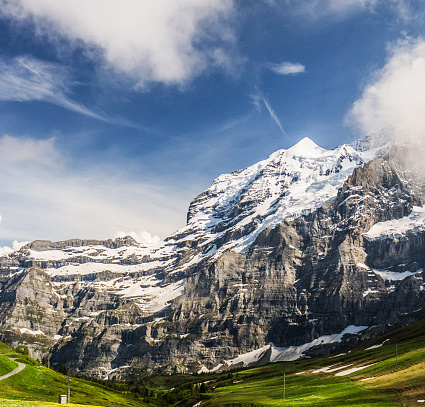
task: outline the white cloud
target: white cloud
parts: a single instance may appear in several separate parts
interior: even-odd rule
[[[329,16],[343,18],[352,14],[357,13],[363,10],[371,10],[375,7],[379,0],[308,0],[304,1],[294,0],[289,0],[287,4],[288,4],[290,8],[289,11],[294,14],[314,19],[324,18]]]
[[[100,120],[105,121],[110,120],[103,116],[93,112],[84,106],[73,101],[68,97],[72,84],[71,76],[66,68],[58,64],[44,62],[27,56],[6,60],[0,60],[0,101],[15,101],[19,102],[38,101],[43,101],[54,104],[75,112]]]
[[[354,104],[347,117],[347,123],[356,125],[364,132],[372,131],[389,125],[393,127],[397,137],[407,137],[425,142],[425,41],[421,38],[413,40],[409,39],[398,42],[390,47],[388,59],[384,67],[375,72],[369,82],[364,88],[361,96]]]
[[[0,247],[0,256],[4,256],[18,250],[25,245],[29,243],[28,241],[20,242],[19,242],[16,240],[14,240],[12,244],[12,247],[6,246]]]
[[[377,4],[378,0],[323,0],[319,1],[315,0],[312,0],[312,3],[316,5],[316,8],[318,3],[321,3],[323,8],[324,7],[331,11],[337,13],[344,13],[349,12],[355,9],[361,9],[372,8]]]
[[[424,15],[425,17],[425,11],[423,7],[423,0],[390,0],[389,5],[392,10],[397,16],[400,19],[405,22],[411,23],[414,22],[420,23],[422,26]]]
[[[47,63],[28,57],[20,57],[9,60],[0,60],[0,73],[1,71],[0,82],[1,89],[0,96],[0,100],[7,101],[19,101],[46,100],[64,96],[68,91],[70,80],[67,70],[63,67],[57,64]]]
[[[276,73],[280,75],[292,75],[302,73],[306,72],[305,71],[305,66],[299,63],[285,62],[283,63],[270,65],[270,69]]]
[[[38,140],[30,138],[18,138],[5,135],[0,138],[0,160],[2,164],[21,163],[27,166],[34,163],[37,165],[49,167],[57,167],[61,166],[61,157],[54,145],[54,138]]]
[[[150,230],[153,234],[165,237],[184,225],[189,197],[182,197],[182,192],[176,188],[161,186],[145,181],[133,180],[130,173],[119,171],[119,162],[115,172],[110,164],[107,174],[101,167],[87,166],[83,172],[76,171],[69,159],[56,148],[54,139],[38,140],[27,138],[21,139],[4,135],[0,140],[0,158],[16,153],[17,159],[0,160],[0,182],[2,189],[0,196],[0,211],[3,216],[3,220],[0,225],[0,240],[25,240],[40,239],[59,240],[76,237],[101,239],[114,237],[117,230]],[[140,231],[136,239],[154,242],[156,238]],[[18,151],[22,146],[22,154]],[[34,151],[30,153],[31,145]]]
[[[265,3],[275,7],[283,7],[285,11],[291,15],[298,16],[304,19],[315,21],[319,20],[328,22],[343,20],[352,16],[363,12],[378,13],[382,10],[389,11],[394,15],[395,19],[410,23],[415,22],[422,24],[425,13],[423,6],[423,0],[305,0],[301,1],[297,0],[263,0]]]
[[[36,25],[37,31],[53,38],[58,34],[93,51],[92,55],[101,56],[109,67],[134,79],[140,87],[150,81],[162,82],[168,84],[180,84],[189,80],[211,66],[219,66],[228,64],[228,60],[225,56],[233,42],[233,35],[227,23],[233,9],[233,0],[158,0],[152,1],[118,0],[0,0],[0,13],[7,17],[20,21],[33,21]]]
[[[131,231],[129,232],[119,231],[116,233],[116,237],[123,237],[130,236],[134,238],[137,242],[150,246],[154,246],[158,245],[161,241],[160,237],[149,232],[144,230],[142,231],[137,232]]]

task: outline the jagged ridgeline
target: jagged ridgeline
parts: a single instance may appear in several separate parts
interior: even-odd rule
[[[33,356],[49,358],[51,364],[66,364],[75,371],[103,378],[118,377],[136,371],[194,372],[225,369],[324,354],[375,336],[415,320],[425,301],[423,268],[425,263],[425,211],[422,207],[424,181],[411,163],[408,146],[391,144],[389,129],[369,135],[354,143],[327,151],[305,138],[290,149],[277,151],[267,159],[243,170],[219,176],[208,189],[194,199],[189,208],[187,225],[156,246],[143,246],[130,238],[102,241],[76,239],[62,242],[35,241],[0,259],[0,338],[13,345],[26,344]]]

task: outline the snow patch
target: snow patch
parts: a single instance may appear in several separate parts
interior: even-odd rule
[[[326,367],[324,367],[313,371],[311,372],[315,374],[322,373],[331,373],[342,369],[346,369],[348,367],[354,365],[352,364],[348,364],[350,365],[341,366],[334,368],[332,367],[335,365],[333,365]]]
[[[341,372],[336,373],[335,376],[345,376],[358,371],[369,367],[377,363],[372,363],[374,364],[371,364],[359,367],[352,368]]]
[[[402,272],[395,272],[387,271],[383,270],[371,269],[374,273],[380,276],[383,280],[388,281],[400,281],[405,279],[406,278],[422,272],[423,270],[424,269],[420,269],[415,272],[406,271]]]
[[[155,276],[148,276],[137,279],[134,279],[130,281],[126,281],[127,287],[116,292],[116,294],[128,298],[132,298],[142,309],[153,313],[164,309],[168,304],[171,301],[184,293],[184,285],[185,279],[183,279],[174,283],[162,284],[162,280],[157,280]]]
[[[414,206],[411,213],[407,216],[400,218],[377,223],[371,227],[369,231],[363,235],[365,239],[369,240],[384,239],[390,239],[399,238],[411,234],[425,231],[425,207]]]
[[[335,355],[327,357],[330,358],[335,358],[341,356],[346,355],[346,353],[342,353]]]
[[[368,295],[371,294],[380,292],[378,291],[380,290],[375,290],[374,287],[372,288],[370,288],[366,290],[363,294],[363,298],[364,298]]]
[[[382,346],[388,341],[390,340],[388,339],[386,339],[383,343],[371,346],[363,350],[365,351],[374,349],[378,348]]]
[[[212,369],[212,371],[220,370],[222,367],[242,364],[242,366],[247,366],[254,363],[259,361],[265,354],[269,350],[271,345],[267,345],[259,349],[246,353],[228,361],[223,364],[219,365]]]
[[[45,333],[43,331],[39,330],[33,330],[25,328],[19,328],[20,333],[23,334],[27,334],[36,336],[39,335],[44,335],[45,337]]]

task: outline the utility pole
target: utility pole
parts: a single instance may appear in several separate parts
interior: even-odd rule
[[[284,373],[284,378],[283,393],[283,401],[285,401],[285,395],[286,379],[286,373]]]
[[[67,397],[67,402],[69,405],[70,401],[70,370],[68,367],[68,382]]]
[[[398,365],[398,352],[397,345],[398,345],[396,342],[396,369]]]

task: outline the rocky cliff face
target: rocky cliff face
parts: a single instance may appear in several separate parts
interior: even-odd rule
[[[11,343],[27,342],[35,355],[49,354],[53,363],[66,363],[76,370],[100,377],[119,375],[132,370],[196,371],[292,359],[329,351],[382,331],[415,319],[415,312],[424,307],[425,212],[422,208],[424,183],[420,176],[403,163],[403,147],[384,146],[385,134],[381,133],[333,150],[324,150],[306,138],[290,149],[276,152],[266,160],[244,170],[221,176],[190,204],[187,226],[156,247],[143,247],[130,238],[105,241],[34,242],[0,260],[0,334]]]

